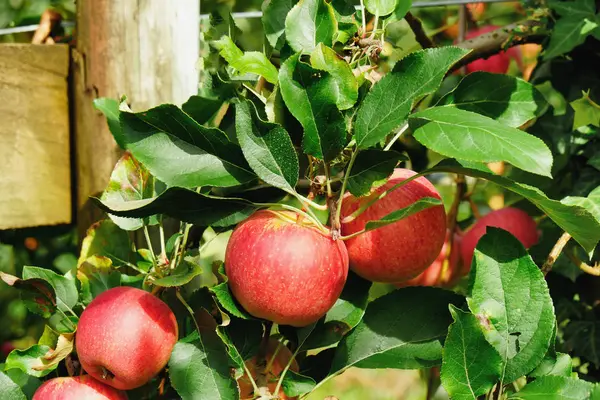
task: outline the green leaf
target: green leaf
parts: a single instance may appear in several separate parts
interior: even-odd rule
[[[120,286],[121,282],[121,273],[114,268],[110,258],[101,256],[91,256],[78,266],[77,273],[77,278],[81,284],[81,302],[85,305],[89,304],[93,299],[103,292],[109,289]]]
[[[202,273],[202,268],[195,262],[193,258],[188,256],[184,258],[168,276],[151,281],[152,284],[156,286],[167,287],[175,287],[184,285],[190,282],[195,277]]]
[[[521,79],[512,76],[479,71],[470,74],[463,78],[457,87],[440,100],[440,104],[450,105],[460,109],[477,113],[493,119],[505,125],[516,128],[545,112],[547,108],[547,104],[542,94],[531,84]]]
[[[282,48],[285,43],[285,23],[287,15],[293,7],[295,2],[291,0],[265,0],[262,5],[262,22],[266,38],[274,49],[279,50]]]
[[[0,397],[4,400],[27,400],[27,398],[19,386],[8,377],[4,372],[0,371]]]
[[[144,199],[153,197],[157,194],[155,180],[148,170],[133,157],[130,152],[125,152],[114,167],[107,187],[101,196],[101,200],[109,200],[113,202],[124,202]],[[119,228],[132,231],[144,227],[144,219],[134,219],[117,217],[110,214],[108,215]],[[147,224],[155,224],[159,222],[153,217],[151,221],[147,221]]]
[[[365,8],[372,14],[380,16],[385,16],[391,14],[396,8],[399,0],[365,0],[364,3]]]
[[[501,229],[488,227],[487,234],[480,239],[475,250],[472,271],[470,278],[470,295],[468,299],[469,307],[480,323],[487,339],[499,353],[502,359],[503,367],[500,379],[501,383],[508,383],[530,372],[541,362],[549,348],[555,328],[554,308],[544,276],[520,242],[508,232]]]
[[[431,207],[444,205],[440,199],[429,197],[423,197],[407,206],[396,210],[388,214],[379,220],[368,221],[365,226],[365,231],[373,230],[396,222]]]
[[[443,359],[441,373],[441,380],[444,387],[452,399],[471,399],[476,400],[478,396],[486,393],[497,383],[501,373],[501,358],[497,351],[486,340],[479,321],[473,314],[467,313],[455,307],[449,306],[454,322],[450,327],[443,351]]]
[[[598,222],[600,222],[600,186],[590,192],[587,197],[569,196],[560,201],[564,204],[569,205],[574,205],[582,207],[586,209],[591,214],[595,217]]]
[[[600,106],[589,97],[589,91],[583,93],[582,97],[569,103],[575,112],[573,124],[573,131],[583,126],[592,125],[600,128]]]
[[[327,46],[331,46],[336,29],[336,23],[333,9],[327,1],[323,0],[300,0],[289,12],[285,20],[285,37],[287,42],[294,51],[306,54],[310,54],[319,43],[323,43]]]
[[[319,320],[314,329],[304,343],[302,350],[308,350],[322,348],[330,346],[338,342],[362,320],[366,309],[369,297],[369,291],[371,287],[371,282],[363,279],[350,270],[344,288],[339,298],[334,305],[327,313],[323,319]]]
[[[225,35],[219,40],[212,43],[219,50],[219,54],[226,60],[230,67],[234,68],[241,75],[249,73],[260,75],[265,78],[268,82],[275,84],[278,82],[278,72],[274,65],[268,60],[264,53],[255,51],[249,52],[242,52],[235,44],[230,37]]]
[[[595,15],[596,11],[594,0],[582,0],[566,1],[552,0],[548,2],[548,4],[552,10],[556,11],[560,16],[564,17],[583,18]]]
[[[442,344],[451,321],[448,304],[460,305],[464,301],[462,297],[445,290],[427,287],[411,287],[394,291],[375,300],[369,304],[363,319],[354,330],[343,339],[336,350],[330,374],[338,374],[350,367],[415,369],[439,365],[442,357]]]
[[[190,188],[201,186],[212,186],[225,187],[238,185],[251,181],[255,176],[249,169],[239,147],[229,141],[224,133],[216,128],[208,128],[200,125],[188,115],[174,105],[164,104],[141,113],[135,113],[122,111],[120,119],[126,142],[126,147],[153,175],[169,186],[179,186]]]
[[[78,264],[82,263],[90,257],[95,255],[111,258],[113,265],[122,265],[129,260],[132,253],[129,234],[121,229],[112,220],[106,219],[93,224],[87,231],[86,236],[83,240]],[[119,200],[108,199],[104,201],[108,204],[114,204],[115,208],[123,207],[132,203],[137,203],[137,201],[127,202]],[[142,216],[147,217],[159,213],[155,213]],[[147,200],[139,200],[143,202]]]
[[[57,368],[58,364],[73,351],[74,339],[74,334],[70,334],[61,334],[58,338],[58,340],[54,349],[44,345],[34,345],[24,350],[14,350],[7,356],[5,370],[16,368],[34,377],[44,377]]]
[[[357,157],[351,171],[348,171],[349,175],[347,185],[348,190],[356,197],[361,197],[370,194],[373,189],[386,183],[387,179],[393,172],[399,162],[407,160],[406,156],[400,153],[393,151],[385,151],[373,149],[361,151]]]
[[[410,125],[416,139],[423,145],[436,152],[448,157],[480,162],[506,161],[523,170],[544,176],[551,177],[552,153],[541,139],[520,130],[512,128],[492,119],[479,114],[451,107],[434,107],[412,115],[410,119]]]
[[[556,356],[547,355],[542,361],[536,368],[535,370],[528,375],[529,377],[536,378],[549,375],[558,375],[568,377],[570,377],[573,369],[571,357],[567,354],[563,353],[557,353]]]
[[[595,17],[593,0],[577,0],[572,2],[561,2],[565,4],[559,9],[570,14],[560,17],[553,28],[549,42],[542,55],[544,60],[548,60],[552,58],[568,52],[584,42],[587,36],[599,25],[594,21]],[[568,7],[567,4],[573,5],[575,7]]]
[[[583,380],[559,376],[546,376],[539,378],[523,387],[520,391],[509,396],[508,400],[528,400],[532,399],[557,400],[589,400],[593,389],[593,384]]]
[[[284,377],[282,383],[282,387],[284,392],[287,396],[292,397],[301,396],[307,393],[311,392],[316,385],[316,382],[311,378],[307,376],[302,375],[291,370],[288,370]]]
[[[245,361],[255,356],[259,349],[264,329],[262,324],[263,323],[257,320],[248,320],[237,318],[232,318],[230,322],[227,326],[220,326],[217,328],[218,332],[226,344],[233,347],[241,362]]]
[[[237,302],[230,291],[228,286],[226,282],[224,282],[212,287],[209,289],[215,296],[220,306],[226,311],[233,316],[238,318],[245,319],[252,319],[253,317],[244,310]]]
[[[53,330],[50,326],[46,325],[45,324],[44,329],[42,335],[38,341],[38,344],[43,346],[47,346],[53,348],[56,344],[60,335],[60,333]]]
[[[313,68],[328,72],[332,76],[334,83],[333,87],[336,93],[337,98],[336,105],[341,110],[351,109],[358,99],[358,83],[348,63],[344,60],[332,49],[326,46],[322,43],[319,43],[311,54],[310,61]]]
[[[260,179],[271,185],[290,193],[294,192],[299,176],[299,164],[298,157],[288,132],[280,125],[263,121],[259,117],[254,104],[249,101],[244,101],[236,104],[236,133],[244,155],[250,166]]]
[[[7,284],[19,290],[21,299],[29,311],[42,316],[44,318],[49,318],[57,311],[56,295],[53,287],[47,281],[38,278],[32,279],[21,279],[15,276],[0,271],[0,278]]]
[[[412,5],[412,0],[397,0],[397,4],[392,14],[386,18],[384,23],[384,27],[391,23],[401,21],[405,16],[410,9]]]
[[[227,400],[239,398],[237,385],[230,373],[229,361],[226,347],[216,333],[203,330],[200,335],[196,331],[177,342],[172,352],[168,365],[169,376],[171,383],[182,399],[220,399]]]
[[[119,107],[119,101],[109,98],[98,98],[93,100],[94,107],[105,115],[109,129],[118,145],[123,149],[125,148],[126,144],[119,119],[120,114]]]
[[[35,279],[41,279],[49,283],[53,287],[56,294],[57,305],[60,310],[65,311],[74,307],[77,303],[78,297],[78,293],[76,285],[74,281],[58,274],[51,270],[37,267],[24,266],[22,275],[24,280]]]
[[[197,95],[193,95],[182,106],[182,110],[192,118],[199,124],[203,125],[212,120],[223,104],[223,99],[206,97]]]
[[[480,164],[463,162],[463,166],[454,160],[444,160],[427,172],[447,172],[463,174],[483,179],[490,181],[527,199],[542,211],[560,227],[567,232],[588,252],[592,251],[600,239],[600,223],[585,209],[576,205],[569,206],[563,203],[549,198],[537,188],[525,184],[521,184],[501,176],[495,175]]]
[[[359,149],[365,149],[377,144],[393,131],[401,126],[406,120],[415,102],[424,96],[437,90],[449,68],[469,52],[456,47],[444,47],[440,48],[421,50],[410,54],[396,64],[393,70],[375,84],[365,98],[357,114],[354,129],[354,135]]]
[[[5,370],[5,374],[15,383],[20,387],[20,389],[26,397],[27,399],[31,399],[38,388],[42,383],[40,379],[31,376],[25,373],[18,369],[11,369],[6,371]],[[0,398],[4,399],[4,393],[2,390],[6,385],[0,380]]]
[[[340,153],[346,143],[346,127],[344,117],[336,106],[338,99],[336,92],[337,85],[335,80],[330,74],[314,69],[301,61],[299,53],[288,58],[281,67],[279,74],[281,94],[287,107],[293,116],[300,122],[304,129],[303,148],[305,153],[327,161],[332,160]]]
[[[247,201],[242,199],[221,198],[200,194],[192,190],[174,187],[168,189],[159,196],[154,198],[124,203],[114,203],[93,198],[94,202],[102,209],[117,216],[133,218],[142,218],[157,214],[164,214],[182,221],[202,226],[224,227],[234,225],[248,217],[257,208]]]
[[[564,330],[565,341],[575,354],[593,363],[596,367],[600,366],[600,354],[599,350],[600,340],[600,321],[590,320],[576,320],[569,323]]]

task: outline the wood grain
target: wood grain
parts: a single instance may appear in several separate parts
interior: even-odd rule
[[[69,48],[65,45],[1,44],[0,50],[0,229],[71,223],[71,200],[68,89],[67,78],[69,66]]]
[[[120,152],[109,131],[104,117],[93,108],[92,101],[98,97],[109,97],[118,99],[125,94],[133,111],[141,111],[166,102],[181,104],[191,95],[197,93],[198,75],[196,64],[199,54],[199,2],[195,0],[96,0],[77,2],[76,47],[73,52],[73,75],[76,149],[78,226],[81,234],[88,226],[102,217],[98,209],[89,202],[89,197],[104,191]]]

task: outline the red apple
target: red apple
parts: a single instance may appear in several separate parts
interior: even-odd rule
[[[8,356],[15,348],[14,344],[12,342],[8,341],[5,342],[4,341],[0,347],[0,355],[4,358]]]
[[[71,400],[75,399],[96,400],[127,400],[127,395],[123,392],[100,382],[88,375],[83,376],[54,378],[47,381],[38,388],[33,396],[33,400]]]
[[[505,51],[503,51],[497,54],[491,56],[485,59],[478,59],[466,65],[467,72],[470,73],[477,71],[483,71],[493,73],[503,74],[508,71],[511,59],[514,58],[520,63],[520,53],[518,49],[513,47]],[[472,39],[483,34],[493,31],[500,28],[499,26],[490,25],[481,28],[472,30],[466,35],[466,39]]]
[[[252,315],[278,323],[299,327],[308,325],[318,320],[331,308],[338,298],[346,281],[348,270],[348,254],[343,241],[333,241],[329,233],[323,232],[293,212],[282,211],[260,210],[237,226],[232,234],[227,246],[225,258],[225,267],[232,293],[242,306]]]
[[[268,366],[270,366],[267,371],[267,386],[271,394],[274,394],[280,375],[293,356],[292,352],[284,345],[274,338],[270,338],[267,346],[267,350],[265,358]],[[240,392],[240,400],[250,400],[255,398],[254,389],[246,372],[238,381]],[[254,380],[257,381],[257,358],[256,356],[244,362]],[[298,397],[291,398],[286,396],[281,387],[278,394],[280,400],[293,400]],[[299,372],[299,365],[294,359],[289,369],[295,372]]]
[[[446,218],[444,207],[440,205],[426,209],[394,223],[375,230],[364,233],[346,241],[351,269],[364,278],[378,282],[402,282],[419,275],[437,258],[444,243],[446,231]],[[350,235],[363,229],[368,221],[378,220],[398,209],[406,207],[425,196],[440,199],[440,195],[432,184],[425,177],[420,177],[407,183],[376,202],[354,219],[348,222],[347,218],[360,207],[386,190],[416,174],[415,172],[407,169],[396,169],[386,184],[373,191],[370,195],[360,198],[347,194],[343,202],[341,213],[343,217],[341,230],[343,235]]]
[[[536,244],[539,239],[539,235],[535,221],[526,213],[519,209],[509,207],[491,212],[480,219],[467,231],[463,237],[461,245],[461,253],[466,272],[470,270],[474,250],[479,240],[486,232],[486,228],[489,226],[501,228],[509,232],[514,236],[522,243],[524,247],[528,248]]]
[[[447,256],[449,241],[447,237],[438,256],[432,264],[422,273],[416,277],[410,280],[396,284],[397,287],[418,286],[427,286],[450,287],[463,275],[461,270],[460,259],[460,250],[461,236],[455,233],[452,246],[453,245],[454,249],[451,253],[451,258],[449,262],[447,271],[444,274],[443,266]]]
[[[103,292],[90,303],[81,315],[76,334],[76,349],[83,368],[87,373],[97,379],[118,389],[127,390],[142,386],[162,370],[170,357],[173,348],[178,339],[178,327],[174,314],[164,302],[146,291],[129,287],[118,287]]]

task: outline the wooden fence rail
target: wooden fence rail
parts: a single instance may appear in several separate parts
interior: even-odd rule
[[[0,45],[0,230],[77,222],[81,232],[101,216],[86,200],[105,188],[119,152],[103,117],[92,105],[93,98],[127,95],[132,109],[137,112],[166,102],[180,104],[197,91],[198,77],[196,66],[199,54],[200,12],[198,0],[139,0],[133,1],[111,0],[78,1],[75,45],[71,48],[66,45]]]

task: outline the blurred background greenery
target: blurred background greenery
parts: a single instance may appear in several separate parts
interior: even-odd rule
[[[77,265],[78,244],[77,232],[72,226],[57,226],[5,231],[0,231],[0,270],[20,277],[23,266],[30,265],[53,269],[63,274]],[[424,399],[427,391],[425,381],[417,371],[351,369],[314,392],[308,399],[315,400],[331,396],[346,400]],[[35,343],[41,334],[44,324],[42,319],[28,312],[20,300],[16,289],[0,283],[0,363],[13,348],[25,348]],[[42,13],[50,8],[61,14],[65,27],[59,40],[69,42],[74,29],[75,9],[75,0],[0,0],[0,30],[38,24]],[[439,44],[449,44],[457,39],[458,33],[459,6],[440,6],[413,9],[414,15],[422,20],[426,32]],[[524,18],[526,13],[519,2],[468,5],[469,27],[493,25],[504,25]],[[386,33],[386,46],[383,53],[388,66],[419,46],[407,23],[403,20],[388,25]],[[239,18],[234,22],[244,34],[239,36],[239,44],[246,50],[263,50],[264,43],[260,18]],[[201,14],[228,11],[239,12],[260,11],[262,0],[201,0]],[[501,207],[504,203],[503,193],[490,183],[481,183],[476,200],[483,214],[489,209]],[[432,177],[448,205],[451,201],[453,192],[453,181],[447,176]],[[0,35],[0,43],[31,42],[34,33],[30,31]],[[471,208],[465,203],[458,219],[468,222],[471,217]],[[208,43],[200,42],[201,56],[207,56],[209,51]],[[454,76],[449,78],[445,84],[447,88],[452,88],[460,77]],[[379,295],[389,291],[390,287],[379,285],[373,295]],[[520,69],[513,60],[509,71],[513,74],[522,74]],[[204,32],[209,28],[209,18],[204,18],[200,27]],[[428,157],[418,157],[432,162],[436,161],[435,154]],[[442,391],[433,398],[440,399],[447,398]],[[533,53],[523,55],[535,59],[537,54],[534,49]],[[420,152],[418,147],[413,151]]]

